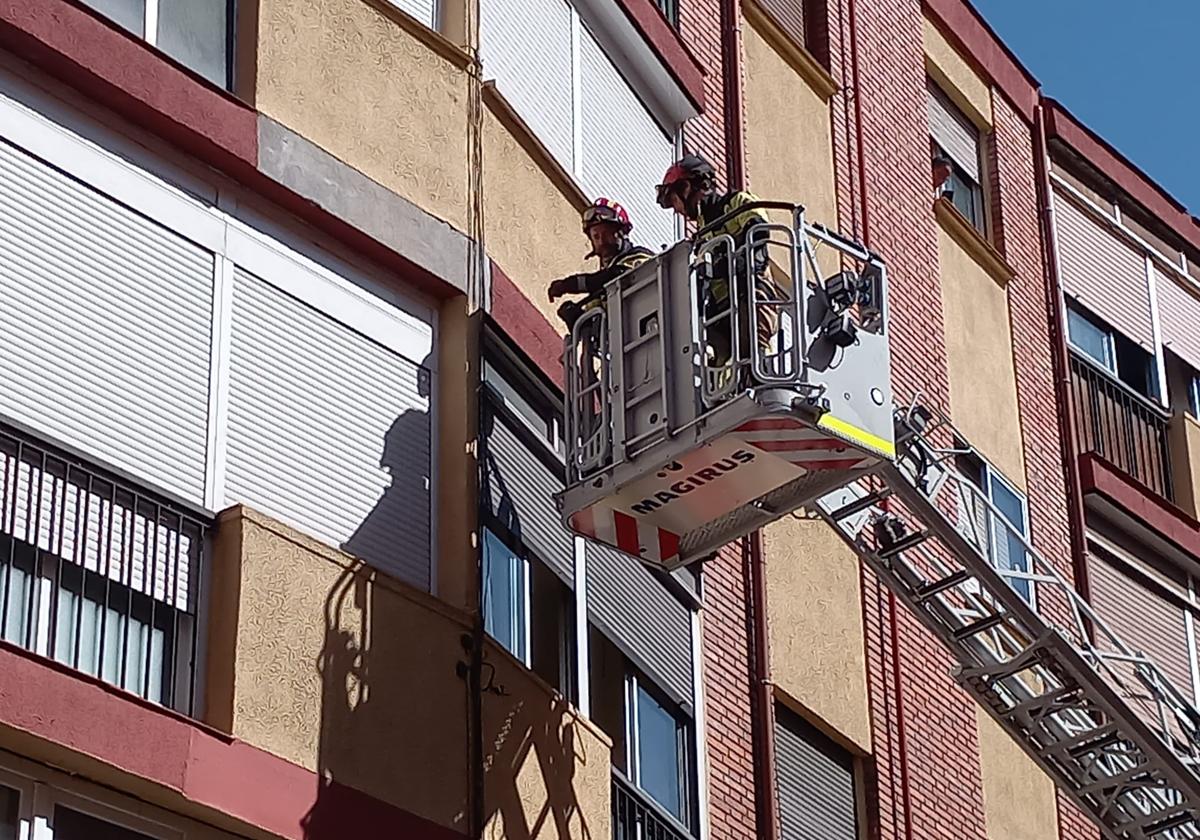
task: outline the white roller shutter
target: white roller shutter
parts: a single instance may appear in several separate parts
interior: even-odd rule
[[[572,10],[564,0],[480,0],[480,47],[484,78],[495,80],[498,89],[550,152],[568,172],[575,172],[574,152],[572,26]]]
[[[233,294],[227,446],[226,503],[246,502],[421,588],[430,586],[430,481],[431,473],[429,373],[423,368],[240,269],[236,273]]]
[[[657,251],[676,240],[674,214],[657,206],[654,189],[675,157],[673,141],[662,129],[587,29],[582,27],[580,41],[580,74],[582,151],[581,180],[590,197],[606,196],[624,205],[628,210],[634,225],[633,240]]]
[[[959,110],[932,82],[927,82],[928,112],[931,136],[969,177],[977,183],[981,183],[979,130]]]
[[[1145,256],[1127,245],[1092,217],[1070,197],[1056,190],[1054,194],[1054,210],[1061,279],[1065,291],[1120,332],[1153,354],[1155,349],[1146,271]]]
[[[6,357],[0,364],[0,412],[80,448],[144,480],[197,503],[203,503],[207,433],[209,358],[214,258],[210,252],[0,140],[0,301],[0,340]]]
[[[1195,369],[1200,371],[1200,297],[1184,288],[1180,283],[1187,282],[1194,287],[1195,281],[1178,280],[1156,269],[1154,270],[1163,344]]]
[[[435,0],[387,0],[393,5],[410,15],[426,26],[432,28],[436,27],[437,4]]]

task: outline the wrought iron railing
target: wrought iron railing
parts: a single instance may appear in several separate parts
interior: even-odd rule
[[[197,620],[211,519],[109,473],[5,423],[0,423],[0,638],[188,715],[195,713],[199,630]]]
[[[1071,352],[1071,384],[1074,407],[1074,430],[1080,453],[1096,453],[1161,497],[1172,501],[1173,493],[1168,428],[1170,420],[1169,412],[1135,391],[1089,360]]]
[[[612,774],[612,820],[614,840],[691,840],[692,834],[673,817],[632,784],[615,768]]]

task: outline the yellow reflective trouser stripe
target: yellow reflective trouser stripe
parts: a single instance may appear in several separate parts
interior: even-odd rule
[[[818,427],[822,429],[839,435],[851,442],[878,453],[890,459],[895,459],[895,446],[893,442],[858,427],[846,421],[829,414],[824,414],[817,423]]]

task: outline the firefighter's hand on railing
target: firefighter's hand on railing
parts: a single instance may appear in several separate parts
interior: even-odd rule
[[[580,302],[576,301],[566,301],[558,308],[557,313],[560,318],[566,325],[568,329],[573,329],[575,323],[583,312],[583,308]]]
[[[549,284],[548,297],[551,302],[567,294],[579,293],[585,291],[583,280],[583,275],[576,274],[555,280]]]

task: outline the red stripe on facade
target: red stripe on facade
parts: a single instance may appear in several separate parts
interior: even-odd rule
[[[634,556],[640,556],[640,543],[637,520],[631,516],[619,511],[614,511],[613,514],[618,547],[623,551]]]
[[[738,427],[736,431],[742,432],[776,430],[788,430],[804,428],[803,424],[796,420],[788,418],[763,418],[750,421]]]
[[[836,440],[822,438],[818,439],[767,440],[759,441],[748,441],[749,444],[764,451],[771,452],[802,451],[821,451],[840,452],[848,450],[847,446]]]

